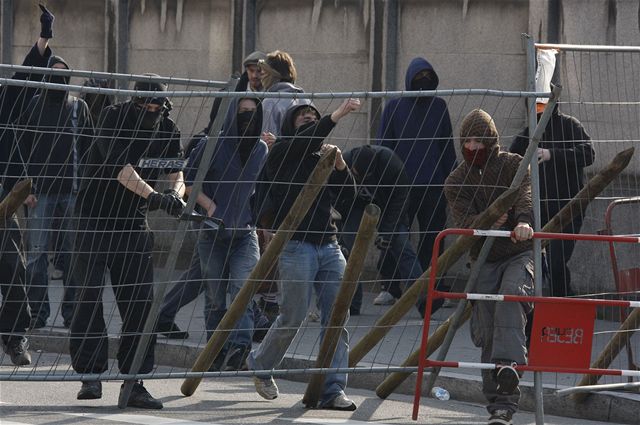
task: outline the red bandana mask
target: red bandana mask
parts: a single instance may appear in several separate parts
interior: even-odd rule
[[[479,168],[483,168],[487,160],[488,154],[488,150],[486,147],[481,149],[473,150],[463,147],[462,150],[463,157],[466,163],[471,166],[475,166]]]

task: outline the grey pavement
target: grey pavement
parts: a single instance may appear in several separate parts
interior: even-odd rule
[[[602,420],[618,421],[628,423],[640,423],[637,414],[640,398],[637,394],[618,395],[610,393],[591,396],[588,402],[582,405],[571,404],[568,399],[554,396],[554,390],[576,385],[581,376],[546,373],[542,377],[545,385],[545,410],[550,413]],[[203,297],[181,309],[176,321],[181,328],[191,332],[188,340],[170,340],[160,337],[156,351],[158,364],[177,367],[189,367],[205,342],[203,311]],[[420,331],[422,324],[418,313],[414,308],[402,321],[392,328],[382,342],[364,358],[359,367],[400,365],[410,353],[419,348]],[[295,369],[312,367],[319,344],[319,323],[308,320],[303,326],[293,344],[282,367]],[[483,402],[480,386],[479,371],[470,369],[449,369],[442,372],[437,384],[448,389],[454,399],[478,402]],[[53,305],[50,326],[34,333],[32,339],[34,346],[42,349],[44,353],[66,350],[66,333],[56,308],[61,296],[60,281],[54,281],[50,293]],[[388,306],[375,306],[371,303],[375,293],[365,291],[365,297],[362,314],[351,318],[348,327],[352,344],[360,339],[375,323]],[[480,351],[471,343],[468,325],[464,325],[458,332],[446,360],[479,362]],[[593,354],[594,359],[618,326],[617,322],[597,320]],[[111,336],[117,336],[120,322],[111,290],[104,290],[105,314]],[[350,378],[350,395],[354,387],[373,390],[385,376],[381,374],[352,374]],[[68,368],[64,363],[68,356],[62,355],[47,363],[44,359],[48,357],[36,358],[39,371],[62,371]],[[533,374],[526,374],[523,380],[523,408],[533,411]],[[433,329],[453,312],[454,308],[445,308],[434,314]],[[412,394],[416,379],[412,376],[397,391],[402,394]],[[611,368],[627,369],[626,352],[622,354],[612,362]],[[601,383],[621,382],[619,377],[601,378]],[[1,364],[8,364],[8,359],[4,358]],[[304,376],[289,378],[305,380]],[[244,382],[248,378],[236,378]]]
[[[302,383],[278,379],[281,395],[274,401],[263,400],[255,393],[251,378],[206,378],[192,397],[183,397],[179,390],[182,380],[146,380],[145,385],[154,396],[161,399],[165,406],[163,410],[155,411],[128,408],[123,410],[116,408],[120,382],[104,382],[103,387],[103,399],[87,401],[75,400],[79,382],[0,382],[0,425],[72,424],[87,424],[106,425],[115,423],[177,425],[214,424],[336,424],[353,425],[376,424],[445,424],[478,425],[486,423],[487,413],[482,405],[476,403],[423,399],[417,423],[411,420],[412,397],[405,395],[394,395],[386,400],[378,399],[372,391],[351,388],[349,395],[360,407],[354,412],[342,412],[305,409],[300,402],[306,386]],[[607,423],[546,415],[544,420],[546,425],[567,425],[571,424],[600,425]],[[53,354],[43,354],[39,360],[48,363],[58,363],[61,368],[68,368],[68,356],[61,358]],[[519,412],[514,419],[516,425],[535,424],[533,413]],[[5,372],[9,366],[0,366],[0,371]]]

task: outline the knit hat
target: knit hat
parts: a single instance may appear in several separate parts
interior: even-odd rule
[[[251,53],[244,59],[243,63],[243,67],[246,68],[250,65],[258,65],[259,60],[264,60],[268,57],[267,56],[266,54],[260,51],[255,51]]]
[[[474,109],[466,115],[462,122],[460,129],[460,143],[464,144],[468,138],[475,138],[489,148],[497,144],[499,135],[494,122],[490,115],[482,109]]]

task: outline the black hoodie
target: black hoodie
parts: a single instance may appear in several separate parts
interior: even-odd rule
[[[584,177],[583,168],[593,164],[595,157],[595,152],[590,137],[580,122],[574,117],[561,113],[556,106],[539,144],[539,148],[549,149],[551,156],[550,160],[540,164],[540,192],[541,200],[546,201],[546,211],[553,216],[565,204],[579,192],[584,185]],[[529,142],[529,129],[525,128],[520,135],[516,136],[510,147],[510,151],[524,156]]]
[[[25,167],[27,176],[33,179],[33,193],[40,194],[71,193],[78,190],[80,167],[84,161],[93,135],[93,125],[89,109],[84,101],[69,95],[67,91],[53,90],[45,90],[31,99],[26,109],[20,116],[16,124],[16,134],[21,160]],[[46,80],[58,83],[68,83],[68,77],[47,76]],[[61,62],[68,67],[62,58],[53,55],[49,60],[49,67]]]
[[[262,188],[268,187],[268,202],[273,208],[273,223],[268,227],[277,228],[282,223],[302,188],[321,158],[320,150],[326,138],[335,125],[328,114],[313,124],[309,124],[295,130],[293,124],[296,110],[314,105],[296,105],[288,110],[282,128],[283,138],[277,141],[268,155],[266,164],[260,177]],[[323,188],[309,210],[292,238],[319,245],[336,240],[336,227],[331,218],[332,198],[342,185],[352,186],[353,182],[346,169],[342,171],[335,171],[331,174],[328,187]]]

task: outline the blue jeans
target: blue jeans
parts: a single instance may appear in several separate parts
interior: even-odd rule
[[[73,233],[72,218],[76,196],[72,194],[38,194],[36,207],[28,210],[27,230],[28,236],[27,264],[26,268],[27,278],[27,294],[33,320],[45,322],[50,315],[50,308],[48,294],[48,285],[49,281],[48,270],[48,258],[49,244],[52,233],[52,223],[55,218],[60,218],[61,225],[60,229],[63,233],[63,246],[65,269],[69,270],[70,255],[73,249]],[[67,273],[66,272],[62,282],[65,287],[61,313],[65,321],[71,321],[73,313],[74,288],[68,285]]]
[[[248,360],[250,368],[254,370],[272,370],[280,364],[306,316],[312,297],[312,290],[315,290],[321,314],[322,331],[321,338],[328,323],[344,272],[346,262],[337,242],[331,242],[324,245],[317,245],[302,241],[292,240],[285,247],[279,259],[279,267],[280,313],[260,345],[250,353]],[[347,383],[347,373],[328,373],[325,378],[321,405],[328,403],[339,394],[343,393]],[[343,328],[331,366],[332,368],[348,367],[348,332]]]
[[[209,297],[208,310],[205,314],[206,327],[209,338],[220,322],[226,311],[226,303],[227,291],[233,300],[251,273],[259,259],[259,249],[257,236],[255,231],[233,233],[230,238],[214,230],[202,230],[199,236],[198,247],[203,277]],[[228,344],[242,346],[246,348],[251,346],[253,331],[253,312],[249,304],[237,324],[235,330],[229,337]]]

